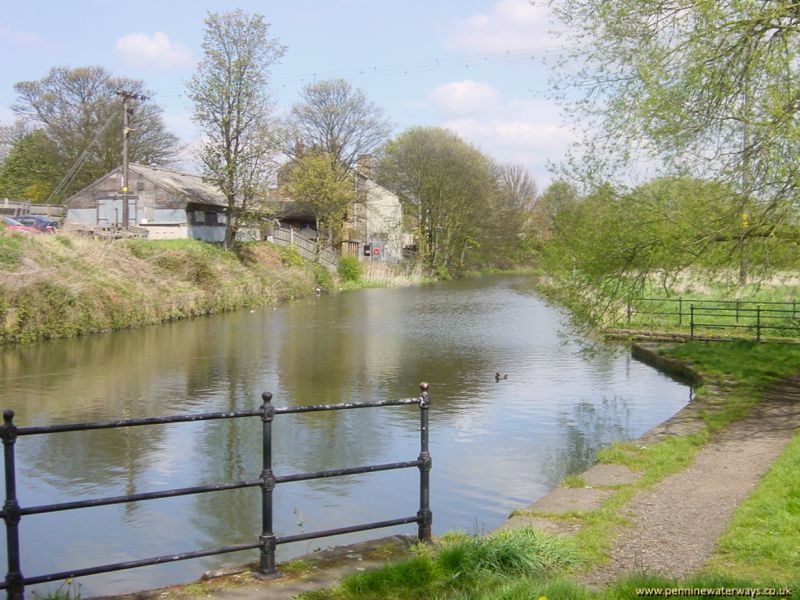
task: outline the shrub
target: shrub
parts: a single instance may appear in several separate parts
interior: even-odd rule
[[[345,256],[340,259],[338,266],[338,273],[344,282],[355,282],[359,281],[362,275],[362,267],[360,262],[357,257],[351,256]]]
[[[322,290],[327,291],[333,289],[334,285],[333,278],[329,270],[320,264],[314,264],[314,274],[316,286]]]

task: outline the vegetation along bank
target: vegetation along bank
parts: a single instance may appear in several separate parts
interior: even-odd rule
[[[317,289],[328,290],[334,288],[334,276],[322,267],[305,261],[295,251],[264,242],[239,244],[231,252],[207,243],[190,240],[151,241],[143,240],[124,240],[104,242],[66,235],[46,236],[26,236],[0,231],[0,343],[25,343],[147,325],[244,307],[270,304],[314,294]]]

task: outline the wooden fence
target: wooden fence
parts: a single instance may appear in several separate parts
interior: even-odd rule
[[[319,249],[317,243],[304,237],[290,228],[281,228],[274,229],[273,236],[273,241],[280,245],[287,245],[295,248],[302,257],[313,262],[318,262],[330,270],[335,271],[338,265],[338,258],[335,252],[330,248]]]

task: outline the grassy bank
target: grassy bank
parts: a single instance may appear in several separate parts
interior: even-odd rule
[[[272,303],[313,294],[316,287],[330,288],[335,284],[329,273],[320,267],[308,263],[293,252],[264,243],[243,244],[234,251],[225,251],[213,245],[191,240],[152,241],[132,240],[105,242],[64,235],[50,236],[26,236],[0,231],[0,344],[33,342],[153,324],[243,307]]]

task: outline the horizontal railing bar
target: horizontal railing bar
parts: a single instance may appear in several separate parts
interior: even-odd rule
[[[276,408],[275,414],[288,414],[310,412],[333,410],[343,410],[360,408],[364,408],[418,404],[419,398],[410,398],[408,399],[381,401],[362,403],[348,403],[324,405],[314,405]]]
[[[415,516],[397,519],[347,527],[293,535],[276,537],[276,544],[282,544],[319,538],[370,530],[418,522],[418,518]]]
[[[159,424],[164,424],[222,419],[261,416],[261,408],[256,410],[177,415],[161,417],[104,421],[29,427],[21,427],[17,429],[17,434],[21,436],[77,431],[130,427]]]
[[[651,302],[680,302],[688,304],[739,304],[740,306],[745,305],[772,305],[793,306],[794,302],[780,301],[758,301],[754,300],[748,301],[738,300],[704,300],[700,299],[672,298],[642,298],[638,301]]]
[[[736,313],[741,315],[772,314],[793,314],[793,310],[776,309],[764,308],[760,309],[742,308],[714,307],[694,307],[695,313],[709,314],[720,313]]]
[[[695,322],[693,327],[698,328],[702,327],[706,328],[729,329],[743,328],[744,329],[752,329],[757,328],[755,324],[751,325],[731,324],[700,323]]]
[[[84,508],[89,508],[115,504],[173,497],[219,491],[224,491],[259,486],[263,484],[260,480],[218,484],[214,484],[153,492],[146,492],[127,495],[61,503],[20,508],[19,512],[21,516],[63,511]]]
[[[277,476],[275,479],[276,483],[284,483],[349,475],[407,468],[414,467],[418,467],[422,464],[419,460],[410,461],[377,465],[337,469],[307,473],[294,474],[283,476]]]
[[[260,407],[256,410],[177,415],[136,419],[128,419],[42,426],[26,427],[17,428],[17,436],[32,435],[129,427],[159,424],[163,424],[262,416],[262,411]],[[419,399],[412,398],[408,399],[383,401],[363,403],[347,403],[327,405],[317,405],[275,408],[275,414],[285,414],[363,408],[417,404]]]
[[[167,555],[151,558],[104,565],[31,577],[24,577],[20,583],[24,585],[32,585],[60,580],[71,579],[79,577],[129,569],[203,557],[254,549],[261,547],[260,542],[252,543],[184,553]],[[0,580],[0,589],[7,589],[8,585],[5,580]]]

